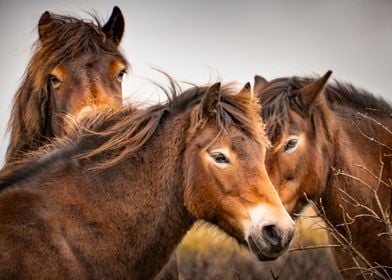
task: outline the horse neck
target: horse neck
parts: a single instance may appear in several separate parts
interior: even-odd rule
[[[391,178],[391,172],[392,168],[390,158],[383,156],[386,152],[385,148],[376,143],[374,140],[390,145],[392,137],[386,137],[385,129],[381,126],[375,123],[375,121],[383,124],[392,128],[392,123],[390,119],[388,124],[383,122],[384,118],[381,116],[368,116],[372,119],[368,119],[363,115],[359,114],[357,110],[342,106],[339,110],[332,110],[332,114],[333,126],[332,131],[333,137],[331,148],[332,167],[329,171],[326,188],[323,197],[323,203],[326,208],[327,216],[333,221],[337,221],[342,222],[342,214],[339,205],[344,204],[342,190],[348,194],[358,202],[364,205],[374,205],[374,195],[365,184],[374,189],[378,184],[378,180],[374,177],[379,175],[381,167],[380,160],[386,161],[382,174],[382,179],[388,182],[387,177]],[[380,198],[383,205],[389,205],[390,190],[381,186]],[[368,173],[372,172],[375,176]]]
[[[28,76],[31,71],[27,71],[26,76],[23,82],[15,96],[12,107],[11,116],[8,125],[9,129],[10,139],[6,154],[6,166],[8,166],[14,162],[24,157],[24,154],[38,149],[49,142],[53,135],[51,124],[50,116],[42,115],[43,113],[41,106],[48,106],[47,96],[45,97],[46,93],[34,91],[32,83],[28,77]],[[33,98],[39,98],[40,102],[39,106]],[[45,111],[49,111],[49,108],[45,108]],[[26,108],[21,106],[28,106]]]
[[[128,199],[125,203],[132,219],[129,226],[132,230],[132,244],[138,244],[130,250],[132,254],[132,268],[134,279],[154,277],[162,268],[195,220],[189,215],[185,208],[183,199],[184,185],[183,163],[182,158],[185,147],[185,137],[187,130],[186,124],[180,118],[174,121],[166,121],[169,123],[156,131],[154,136],[149,140],[148,144],[127,161],[123,163],[121,169],[128,173],[125,185]]]
[[[340,105],[339,110],[334,111],[335,119],[337,123],[335,133],[340,138],[335,140],[335,145],[338,149],[337,154],[344,158],[344,166],[348,168],[354,164],[367,166],[370,169],[372,169],[372,163],[377,163],[378,167],[380,160],[387,164],[391,163],[391,157],[389,156],[392,152],[392,113],[362,110],[363,111],[349,107],[349,105]]]
[[[384,233],[388,232],[387,221],[383,223],[376,219],[368,209],[372,209],[383,220],[378,201],[380,202],[383,212],[387,214],[392,204],[392,195],[390,187],[380,184],[377,178],[381,175],[381,179],[390,184],[392,168],[391,163],[391,157],[384,156],[386,149],[371,139],[377,139],[386,144],[390,145],[384,136],[385,129],[360,116],[356,110],[347,109],[344,113],[334,113],[334,118],[332,152],[333,156],[332,167],[329,172],[326,187],[321,199],[325,217],[335,230],[329,230],[331,242],[345,244],[359,251],[369,262],[384,265],[390,263],[392,259],[392,248],[390,238]],[[350,259],[347,254],[339,250],[335,253],[342,258]],[[383,116],[369,115],[379,122],[384,121]],[[382,166],[381,161],[384,161],[384,169]],[[346,242],[340,237],[344,236]],[[388,215],[385,219],[391,219]],[[338,241],[334,239],[338,235]],[[369,172],[375,174],[370,176]],[[384,248],[380,252],[379,248]],[[384,122],[385,125],[391,125]]]

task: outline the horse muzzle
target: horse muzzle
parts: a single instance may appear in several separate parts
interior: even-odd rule
[[[274,224],[268,224],[261,226],[255,226],[250,232],[246,239],[248,245],[252,253],[261,261],[268,261],[273,260],[277,258],[287,251],[290,245],[294,235],[294,227],[284,228],[280,228]]]

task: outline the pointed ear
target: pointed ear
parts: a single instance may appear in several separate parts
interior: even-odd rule
[[[209,87],[202,100],[200,106],[201,104],[200,110],[201,108],[201,117],[204,118],[211,118],[216,116],[218,109],[220,98],[220,88],[221,84],[222,83],[218,82]]]
[[[307,85],[300,89],[295,92],[296,95],[300,96],[306,105],[310,106],[324,90],[330,77],[333,71],[329,70],[322,77],[318,79],[313,81]]]
[[[254,84],[253,91],[254,93],[257,97],[260,96],[262,90],[268,85],[268,81],[263,77],[258,75],[255,75],[254,78]]]
[[[108,21],[102,28],[102,30],[108,38],[114,42],[117,47],[120,43],[123,35],[125,23],[124,18],[120,9],[116,6],[113,9],[112,13]]]
[[[51,28],[54,23],[54,21],[49,12],[47,11],[45,11],[41,16],[38,23],[38,29],[39,37],[41,41],[45,40],[49,28]]]
[[[244,86],[235,96],[235,98],[240,100],[248,104],[251,100],[252,97],[251,86],[249,82],[247,82]]]

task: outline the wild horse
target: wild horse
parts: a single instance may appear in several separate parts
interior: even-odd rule
[[[361,273],[366,276],[385,277],[392,275],[391,187],[392,169],[392,106],[382,99],[345,83],[326,84],[332,72],[328,71],[323,77],[318,79],[293,77],[275,79],[269,82],[259,76],[255,76],[255,92],[261,100],[263,119],[266,123],[267,133],[272,143],[273,148],[268,150],[266,157],[267,171],[289,213],[299,213],[309,199],[317,203],[322,202],[320,206],[331,225],[336,230],[335,235],[340,234],[346,242],[346,246],[352,246],[355,250],[334,249],[335,258],[345,278],[355,278]]]
[[[10,143],[7,150],[6,164],[13,163],[23,157],[26,152],[30,152],[51,141],[53,137],[59,136],[63,133],[65,123],[64,119],[66,114],[76,115],[92,106],[117,106],[122,104],[121,82],[129,64],[118,49],[124,31],[124,19],[119,8],[114,6],[112,14],[107,23],[101,26],[98,20],[94,23],[67,16],[58,15],[47,12],[43,13],[38,24],[39,40],[36,42],[34,52],[26,70],[22,83],[14,98],[9,126],[10,134]]]
[[[269,143],[264,133],[259,111],[260,107],[248,84],[237,94],[231,86],[220,87],[218,83],[208,87],[194,87],[178,95],[173,88],[172,98],[168,102],[143,109],[138,109],[126,107],[120,110],[86,115],[65,139],[60,139],[5,174],[0,179],[0,273],[2,277],[65,278],[118,278],[151,279],[160,271],[185,233],[197,219],[203,219],[219,227],[245,245],[261,260],[275,259],[287,249],[293,236],[293,222],[283,206],[265,170],[264,161],[266,147]]]

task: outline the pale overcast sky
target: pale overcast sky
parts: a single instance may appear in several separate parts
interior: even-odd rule
[[[121,1],[29,0],[0,0],[0,82],[2,91],[0,97],[0,136],[5,135],[6,124],[9,118],[11,100],[16,91],[27,64],[33,43],[38,37],[36,28],[40,15],[45,11],[75,15],[85,18],[90,18],[86,12],[95,10],[104,20],[110,16],[113,6],[118,5],[125,16],[126,28],[121,47],[132,65],[133,71],[125,80],[124,94],[132,100],[161,100],[165,98],[149,88],[141,93],[146,83],[139,76],[162,82],[162,77],[150,68],[156,66],[168,72],[177,79],[206,84],[211,78],[221,77],[224,82],[234,80],[244,83],[252,80],[256,73],[270,79],[281,76],[294,75],[322,74],[329,69],[334,71],[334,78],[351,82],[387,99],[392,101],[392,0],[290,0],[252,1],[205,0],[191,1],[181,0],[139,1],[125,0]],[[2,163],[8,141],[7,137],[0,137],[0,163]]]

